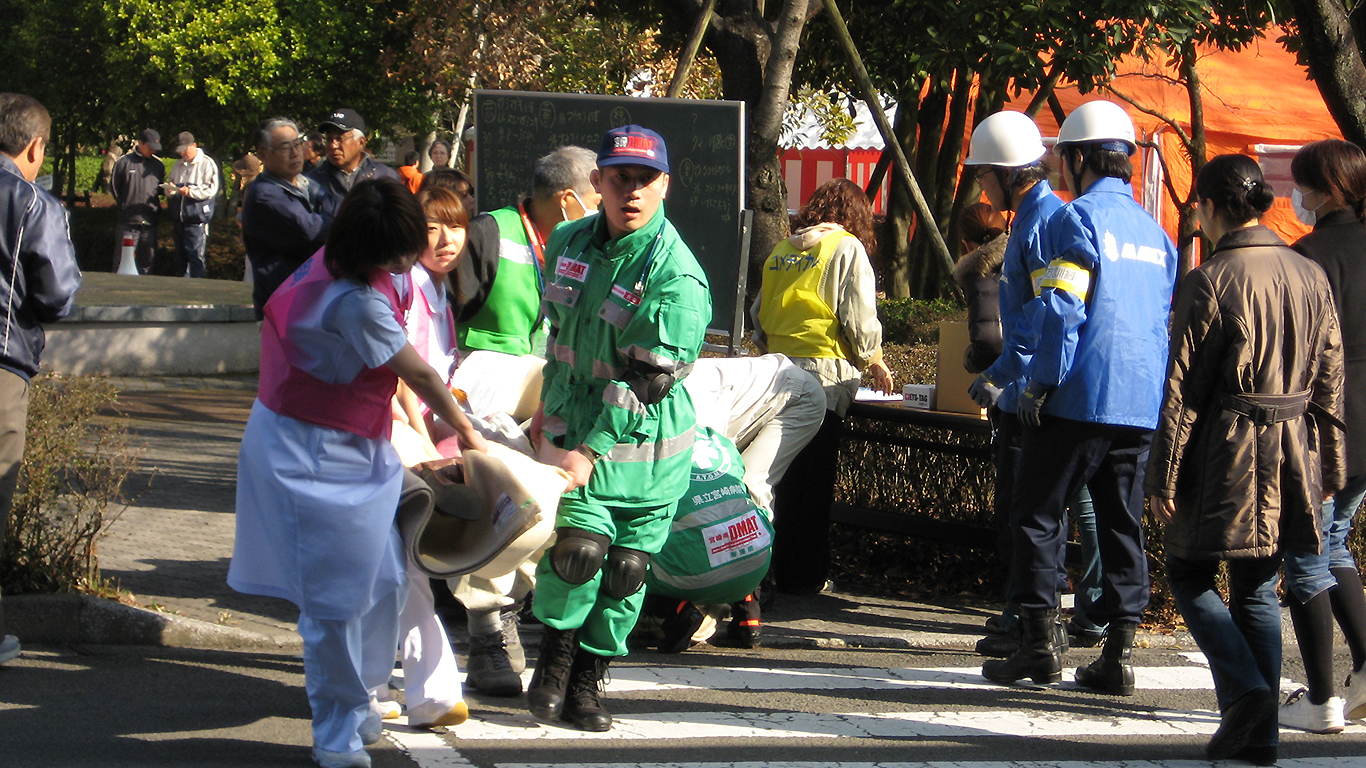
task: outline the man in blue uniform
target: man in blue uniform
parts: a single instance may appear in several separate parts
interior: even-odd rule
[[[1017,414],[1025,429],[1013,495],[1015,552],[1012,579],[1021,617],[1021,646],[1011,658],[984,663],[983,676],[1001,683],[1028,677],[1039,683],[1060,680],[1062,649],[1052,629],[1058,618],[1057,576],[1066,501],[1085,484],[1090,488],[1095,505],[1104,578],[1102,597],[1092,609],[1093,620],[1111,625],[1100,660],[1076,672],[1079,685],[1096,691],[1125,695],[1133,693],[1133,671],[1129,660],[1135,630],[1148,601],[1149,585],[1141,525],[1144,468],[1162,397],[1168,342],[1168,316],[1178,254],[1163,229],[1132,199],[1130,156],[1137,150],[1132,123],[1118,104],[1095,100],[1077,108],[1061,126],[1057,150],[1069,184],[1082,195],[1053,215],[1044,232],[1043,251],[1049,263],[1040,283],[1040,303],[1034,315],[1036,347],[1026,372],[1027,384],[1017,399]]]
[[[1010,501],[1023,430],[1015,414],[1017,397],[1027,383],[1023,377],[1034,350],[1034,328],[1027,308],[1037,297],[1036,280],[1042,277],[1046,267],[1041,248],[1042,231],[1047,220],[1064,204],[1052,191],[1043,159],[1047,151],[1035,122],[1024,113],[1004,111],[986,117],[973,132],[969,156],[964,162],[995,209],[1015,211],[1002,265],[999,300],[1003,347],[1001,355],[973,383],[968,391],[978,405],[987,409],[993,429],[993,461],[996,472],[995,516],[1001,528],[1000,551],[1008,569],[1012,558]],[[1013,602],[1012,585],[1007,577],[1005,609],[992,628],[997,630],[977,643],[977,652],[990,656],[1009,656],[1018,646],[1018,606]]]

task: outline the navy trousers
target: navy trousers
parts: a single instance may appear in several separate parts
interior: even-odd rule
[[[209,223],[194,223],[176,222],[174,229],[176,254],[175,276],[202,278],[206,276],[206,263],[205,254],[209,230]]]
[[[1013,602],[1021,608],[1056,608],[1058,577],[1066,534],[1065,513],[1067,504],[1084,484],[1089,487],[1094,504],[1103,576],[1101,596],[1088,615],[1097,625],[1119,620],[1139,621],[1149,599],[1149,577],[1141,523],[1144,507],[1143,480],[1153,433],[1149,430],[1046,417],[1038,429],[1025,429],[1015,477],[1012,523],[1015,546],[1012,572]]]

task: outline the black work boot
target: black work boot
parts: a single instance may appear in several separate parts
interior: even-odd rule
[[[574,657],[571,675],[561,718],[580,730],[592,732],[605,732],[612,727],[612,716],[600,703],[600,689],[611,657],[602,657],[580,648]]]
[[[1132,695],[1135,689],[1134,676],[1131,657],[1137,622],[1124,620],[1118,620],[1110,624],[1100,658],[1088,666],[1077,668],[1076,681],[1079,686],[1097,692],[1125,696]]]
[[[576,630],[559,630],[545,625],[535,670],[527,690],[529,709],[534,716],[542,720],[554,720],[560,715],[563,708],[577,648]]]
[[[1055,683],[1061,680],[1062,649],[1058,645],[1055,627],[1058,623],[1058,608],[1037,609],[1033,608],[1022,608],[1020,614],[1021,640],[1019,649],[1009,658],[1002,660],[989,660],[983,664],[982,673],[989,680],[1000,683],[1013,683],[1023,678],[1031,678],[1036,684]]]
[[[705,616],[692,602],[684,600],[671,600],[667,615],[661,623],[662,638],[657,648],[659,652],[672,654],[681,653],[691,645],[693,636],[705,621]]]
[[[760,647],[761,627],[761,602],[760,590],[756,589],[752,594],[746,596],[744,600],[731,603],[732,617],[727,628],[727,637],[736,647],[753,649]]]

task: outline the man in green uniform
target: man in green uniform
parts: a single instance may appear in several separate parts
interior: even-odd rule
[[[574,478],[556,513],[557,542],[539,562],[533,612],[546,627],[528,697],[531,712],[543,720],[561,717],[582,730],[606,731],[613,721],[598,699],[598,688],[610,658],[627,654],[626,639],[637,619],[643,599],[642,587],[650,557],[663,546],[677,502],[688,489],[696,415],[688,392],[678,384],[697,357],[711,313],[708,279],[665,215],[663,204],[670,180],[666,144],[656,132],[632,124],[606,132],[591,181],[602,197],[600,216],[557,227],[547,245],[547,283],[544,307],[551,326],[540,409],[532,421],[531,438],[546,462],[560,466]]]
[[[458,277],[462,303],[456,308],[458,347],[462,355],[482,349],[516,355],[542,354],[545,340],[540,309],[544,284],[544,247],[555,225],[589,215],[597,211],[598,197],[589,180],[596,158],[591,150],[575,146],[563,146],[537,160],[532,169],[532,195],[517,204],[473,217],[467,230],[467,254],[462,260]]]

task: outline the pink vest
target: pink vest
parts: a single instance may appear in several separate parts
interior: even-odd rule
[[[430,348],[431,337],[435,333],[432,321],[433,311],[425,293],[410,276],[408,283],[411,307],[408,313],[407,328],[414,347],[425,360]],[[457,339],[452,306],[448,301],[442,319],[447,327],[447,337],[453,346]],[[419,401],[421,414],[425,416],[432,412],[425,402]],[[452,371],[438,371],[448,383]]]
[[[352,381],[344,384],[328,384],[292,364],[301,355],[287,334],[291,324],[308,312],[335,281],[324,264],[324,250],[320,249],[271,296],[264,309],[258,400],[275,413],[316,425],[350,432],[371,439],[389,439],[392,422],[391,400],[397,388],[397,376],[388,367],[366,368]],[[401,326],[403,318],[399,300],[388,273],[378,269],[369,284],[387,297]]]

